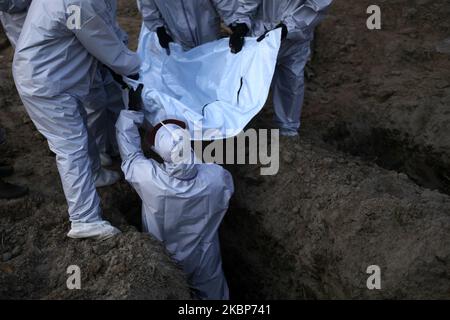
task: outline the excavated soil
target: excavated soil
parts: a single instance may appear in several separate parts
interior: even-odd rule
[[[232,287],[237,296],[248,298],[296,298],[319,299],[328,298],[387,299],[450,298],[450,234],[449,162],[450,142],[450,52],[448,44],[450,30],[448,1],[378,1],[382,11],[382,30],[371,31],[366,28],[366,10],[372,1],[342,1],[336,0],[328,18],[320,27],[316,35],[313,58],[308,69],[308,82],[301,137],[299,141],[281,141],[281,172],[276,177],[260,177],[258,167],[232,168],[237,183],[237,191],[232,212],[228,217],[223,231],[223,240]],[[379,265],[382,273],[382,290],[367,290],[367,269],[369,265]],[[266,127],[272,116],[269,104],[265,111],[255,122],[255,126]]]
[[[450,4],[445,0],[409,0],[381,1],[383,30],[369,31],[366,27],[368,1],[350,1],[336,0],[328,18],[318,29],[313,58],[308,69],[308,86],[301,139],[281,139],[281,168],[278,176],[261,177],[258,166],[228,166],[235,178],[236,194],[221,232],[225,268],[234,298],[263,299],[363,299],[450,298],[450,179],[448,172],[450,161],[450,76],[450,51],[446,41],[450,36]],[[0,31],[0,125],[7,130],[8,144],[0,149],[1,160],[15,164],[16,174],[7,181],[29,185],[31,193],[24,199],[0,202],[0,298],[67,299],[180,299],[192,297],[181,271],[157,242],[149,236],[139,233],[139,198],[125,182],[101,191],[105,216],[125,232],[120,236],[102,243],[70,240],[65,237],[69,224],[54,157],[26,114],[15,91],[10,72],[11,50]],[[140,24],[134,2],[120,1],[119,21],[130,33],[131,47],[136,47]],[[66,288],[66,268],[77,264],[82,270],[82,291],[71,291]],[[368,290],[366,268],[376,264],[381,268],[382,290]],[[269,104],[250,126],[263,128],[270,127],[273,108]]]

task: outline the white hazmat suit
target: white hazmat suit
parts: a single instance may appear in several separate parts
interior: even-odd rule
[[[310,43],[313,38],[314,28],[323,18],[326,10],[333,0],[239,0],[240,5],[237,14],[237,23],[246,23],[254,36],[261,36],[265,31],[274,29],[281,23],[287,26],[288,33],[287,37],[283,42],[280,50],[277,68],[273,81],[273,100],[275,111],[275,121],[283,135],[297,135],[300,127],[300,120],[304,97],[304,69],[310,55]]]
[[[216,40],[220,37],[221,31],[221,17],[227,25],[231,24],[235,19],[234,14],[236,13],[238,0],[178,0],[174,1],[160,0],[138,0],[138,5],[143,17],[145,26],[151,31],[156,31],[157,28],[164,26],[173,38],[175,42],[180,44],[186,49],[190,49],[208,42]]]
[[[177,146],[170,131],[172,125],[159,129],[155,137],[155,151],[165,160],[164,164],[145,158],[141,148],[141,140],[138,129],[145,119],[143,113],[123,110],[116,125],[117,131],[117,138],[123,162],[122,167],[126,180],[131,183],[140,196],[143,202],[142,214],[144,231],[148,232],[164,243],[167,249],[182,266],[189,279],[191,284],[201,299],[229,299],[229,295],[227,283],[223,273],[218,231],[221,222],[228,208],[230,199],[234,191],[234,187],[231,174],[220,166],[213,164],[176,164],[171,161],[173,151]]]
[[[122,97],[122,92],[119,85],[115,82],[111,74],[103,64],[98,66],[97,72],[88,97],[84,102],[88,118],[88,127],[90,132],[95,139],[100,154],[100,158],[103,165],[112,165],[109,154],[118,154],[118,149],[115,137],[115,123],[122,109],[124,109],[124,103]],[[128,45],[128,35],[119,25],[116,19],[117,13],[117,0],[107,0],[111,17],[115,32],[119,38],[124,44]]]
[[[123,107],[122,94],[120,89],[107,69],[103,66],[99,66],[88,97],[83,103],[87,113],[88,127],[90,132],[96,141],[102,164],[110,165],[111,163],[107,153],[118,153],[117,145],[115,139],[115,122]],[[15,48],[27,15],[28,8],[32,0],[0,0],[0,20],[11,43]],[[128,37],[115,21],[115,30],[118,36],[124,43],[128,43]],[[113,20],[116,21],[116,14],[117,10],[115,1],[111,1],[111,15]]]
[[[27,11],[30,4],[32,0],[0,0],[0,21],[7,36],[9,40],[13,47],[16,47],[21,31],[27,15]]]
[[[83,102],[88,95],[95,76],[99,61],[121,75],[129,75],[138,73],[140,65],[140,58],[125,46],[114,30],[115,25],[111,18],[111,7],[109,1],[87,0],[33,0],[18,43],[13,64],[13,74],[17,88],[27,111],[39,131],[47,138],[50,148],[56,155],[57,164],[68,205],[72,229],[84,223],[101,223],[101,214],[100,201],[95,185],[101,174],[98,153],[88,151],[96,148],[95,141],[88,138],[86,114],[83,107]],[[71,17],[76,17],[73,21],[81,23],[67,24]],[[83,237],[81,233],[68,235],[74,237]]]

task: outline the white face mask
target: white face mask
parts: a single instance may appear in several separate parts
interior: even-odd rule
[[[192,152],[190,141],[191,141],[189,131],[185,130],[178,126],[174,124],[167,124],[161,123],[162,127],[158,131],[155,138],[155,151],[162,157],[165,162],[178,164],[183,163],[187,164],[193,160],[191,156]]]

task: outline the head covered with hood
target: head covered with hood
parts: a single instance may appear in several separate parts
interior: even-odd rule
[[[191,137],[187,127],[186,123],[178,120],[166,120],[161,122],[150,131],[150,135],[149,137],[152,148],[164,161],[167,170],[170,174],[178,177],[180,174],[186,178],[196,174],[195,165],[195,157],[191,147]]]

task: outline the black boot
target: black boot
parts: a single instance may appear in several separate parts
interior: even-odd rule
[[[0,199],[15,199],[20,198],[28,194],[28,188],[26,187],[18,186],[7,183],[0,179]]]
[[[11,166],[6,166],[0,165],[0,178],[3,178],[11,176],[14,172],[14,168]]]

